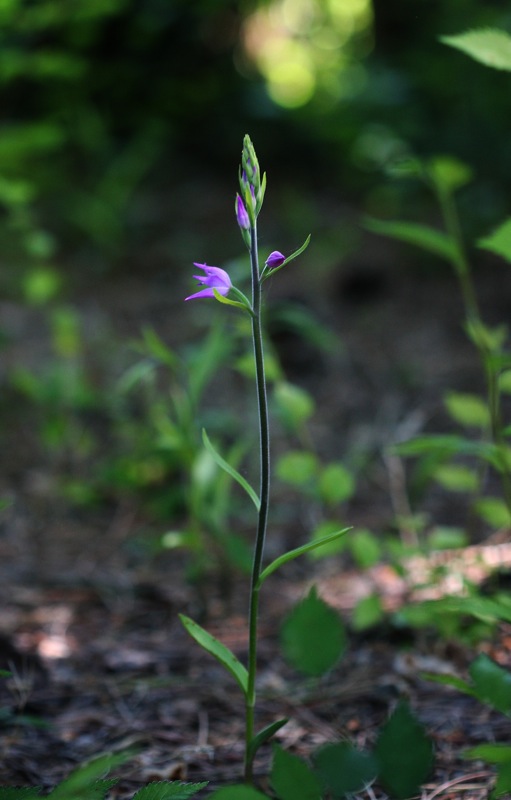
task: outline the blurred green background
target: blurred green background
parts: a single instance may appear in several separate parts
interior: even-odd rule
[[[511,28],[511,12],[506,2],[468,0],[204,0],[0,0],[0,233],[2,290],[5,295],[44,301],[63,283],[65,291],[95,282],[102,275],[134,270],[188,269],[191,261],[221,258],[214,241],[221,242],[226,257],[234,257],[241,247],[231,212],[242,135],[249,131],[271,182],[265,224],[282,237],[282,247],[295,247],[303,233],[325,233],[332,250],[342,249],[343,226],[338,211],[343,203],[379,216],[398,216],[413,203],[415,188],[392,183],[387,171],[396,160],[411,154],[450,153],[471,164],[479,180],[464,196],[468,223],[483,231],[506,213],[511,161],[508,138],[509,77],[486,69],[438,42],[438,36],[486,25]]]

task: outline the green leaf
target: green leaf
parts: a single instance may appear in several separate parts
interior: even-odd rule
[[[334,555],[346,549],[347,540],[337,535],[328,541],[325,539],[335,534],[339,534],[338,524],[338,520],[323,520],[311,534],[310,544],[315,545],[308,551],[309,557],[315,560],[320,559]],[[343,533],[345,532],[351,529],[344,529]]]
[[[314,753],[312,758],[315,771],[321,779],[327,792],[335,798],[344,798],[346,794],[361,791],[374,780],[378,771],[378,765],[374,756],[370,753],[357,750],[348,741],[323,745]]]
[[[469,427],[477,427],[484,428],[490,423],[490,416],[488,408],[483,399],[476,395],[465,393],[461,393],[452,391],[447,393],[444,399],[444,403],[451,418],[463,425]]]
[[[400,702],[392,715],[380,731],[375,747],[375,752],[379,765],[378,779],[392,796],[401,800],[419,793],[420,786],[427,778],[433,766],[433,749],[432,744],[422,725],[412,713],[406,703]]]
[[[469,30],[463,33],[451,36],[440,36],[440,42],[460,50],[481,64],[497,69],[511,71],[511,36],[503,30],[487,28]]]
[[[480,700],[490,705],[497,710],[505,714],[509,715],[511,711],[511,673],[500,666],[484,654],[480,654],[472,663],[469,668],[469,673],[473,681],[476,695]]]
[[[248,678],[248,673],[245,667],[227,647],[187,616],[180,614],[179,616],[183,625],[188,632],[202,648],[215,657],[227,670],[235,679],[245,695],[247,694]]]
[[[309,593],[291,612],[286,619],[281,630],[281,640],[284,656],[299,671],[312,676],[320,676],[333,667],[341,657],[347,645],[345,629],[337,612],[318,597],[315,587],[312,587]]]
[[[52,800],[77,800],[81,797],[85,800],[96,800],[104,796],[113,783],[109,781],[105,781],[100,779],[112,769],[123,763],[133,756],[133,751],[125,751],[121,753],[100,756],[78,767],[64,780],[57,786],[52,791],[48,796]]]
[[[353,610],[351,624],[353,629],[357,631],[362,631],[372,627],[382,621],[384,614],[380,598],[375,593],[363,598],[357,602]]]
[[[278,478],[283,481],[294,486],[299,487],[308,485],[315,480],[318,469],[318,461],[315,455],[308,451],[297,451],[288,452],[279,458],[277,462],[275,471]]]
[[[467,546],[469,542],[466,531],[461,528],[450,526],[435,526],[428,535],[428,548],[431,550],[439,550],[458,549]]]
[[[506,504],[501,498],[493,497],[480,498],[473,506],[481,518],[495,529],[505,528],[511,526],[511,516]]]
[[[500,391],[507,394],[511,394],[511,368],[502,372],[499,376],[499,387]]]
[[[425,225],[403,221],[384,221],[371,218],[365,218],[364,223],[366,228],[374,233],[383,235],[417,246],[422,249],[451,262],[457,258],[456,244],[444,233]]]
[[[456,676],[440,673],[431,673],[427,672],[425,673],[421,673],[421,677],[427,680],[443,685],[450,686],[467,695],[475,697],[475,692],[472,686],[462,679]]]
[[[462,465],[448,464],[437,466],[433,473],[433,477],[438,483],[449,491],[464,492],[473,492],[477,490],[479,482],[477,474],[471,469]]]
[[[213,288],[213,293],[216,300],[223,304],[237,308],[252,314],[252,310],[246,303],[232,300],[227,297],[222,295],[216,288]]]
[[[479,239],[477,242],[478,247],[485,249],[498,255],[511,262],[511,218],[509,218],[497,228],[489,236]]]
[[[284,425],[293,431],[299,430],[307,420],[311,417],[314,412],[314,401],[309,393],[295,385],[285,381],[279,381],[276,385],[274,391],[274,396],[277,406],[278,411]]]
[[[204,428],[202,431],[202,437],[204,445],[209,452],[213,457],[216,463],[238,483],[246,492],[256,507],[258,512],[260,508],[260,501],[255,491],[237,470],[225,461],[222,457],[216,450],[210,440]]]
[[[41,789],[40,787],[0,787],[0,800],[32,800],[32,798],[39,798]]]
[[[295,251],[289,256],[285,260],[281,265],[277,267],[270,270],[265,266],[261,274],[261,281],[262,281],[278,272],[278,271],[284,267],[291,261],[298,257],[308,246],[311,239],[311,235],[309,234],[306,239],[302,246]]]
[[[218,790],[211,794],[208,800],[268,800],[268,796],[245,784],[237,784],[225,787]]]
[[[332,506],[343,502],[349,499],[353,494],[355,490],[355,481],[351,473],[340,463],[329,463],[322,471],[320,475],[318,487],[321,498],[327,505]]]
[[[470,182],[472,175],[472,170],[466,164],[451,156],[436,156],[431,159],[427,166],[427,173],[436,186],[443,192],[451,193]]]
[[[169,782],[164,781],[160,782],[151,782],[137,791],[132,800],[186,800],[207,786],[209,782],[191,783],[184,783],[180,781],[171,781]]]
[[[250,743],[247,753],[247,757],[250,762],[253,758],[258,749],[265,743],[289,721],[288,718],[283,718],[269,724],[259,731]]]
[[[508,762],[500,764],[497,769],[497,780],[494,788],[490,796],[489,800],[497,800],[497,798],[505,797],[509,797],[509,792],[511,792],[511,763]]]
[[[144,345],[149,355],[155,358],[172,369],[179,367],[179,360],[175,353],[168,347],[151,327],[144,327],[142,330],[142,337]]]
[[[382,547],[378,538],[367,529],[358,529],[349,537],[348,544],[354,559],[359,566],[365,569],[369,568],[375,564],[381,559],[382,553]]]
[[[288,753],[278,746],[274,744],[272,766],[270,778],[273,788],[278,796],[279,800],[321,800],[321,784],[319,779],[302,759],[295,755]]]
[[[311,541],[299,547],[285,553],[269,564],[261,573],[258,582],[258,587],[276,570],[289,561],[294,559],[306,553],[331,543],[335,541],[348,532],[352,528],[345,528],[326,536],[322,539]]]
[[[499,764],[511,762],[511,745],[500,743],[494,743],[492,744],[481,744],[469,749],[463,753],[463,758],[468,759],[484,760],[489,763]]]

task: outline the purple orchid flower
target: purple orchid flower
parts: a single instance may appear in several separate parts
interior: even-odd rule
[[[232,283],[227,272],[220,268],[209,266],[194,262],[194,266],[198,267],[205,272],[205,276],[201,276],[195,275],[194,277],[199,283],[204,285],[206,288],[185,298],[186,301],[192,299],[204,297],[214,298],[214,288],[223,296],[227,295],[232,287]]]
[[[286,258],[281,252],[277,251],[273,251],[267,259],[265,263],[266,267],[270,270],[274,269],[282,265]]]

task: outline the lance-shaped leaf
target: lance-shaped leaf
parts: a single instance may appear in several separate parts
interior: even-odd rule
[[[292,560],[302,555],[332,542],[347,533],[352,527],[347,527],[314,541],[309,542],[299,547],[287,552],[280,556],[268,565],[262,572],[259,577],[258,584],[259,588],[266,578],[288,561]]]
[[[227,297],[222,295],[216,288],[213,288],[213,294],[216,300],[223,304],[230,306],[235,307],[248,312],[248,313],[253,314],[252,310],[248,301],[236,301],[232,300]],[[240,296],[242,292],[237,292],[237,295]]]
[[[258,749],[286,724],[288,722],[288,718],[282,718],[266,726],[257,733],[250,743],[247,753],[247,757],[249,761],[252,761]]]
[[[475,29],[456,35],[439,37],[442,43],[460,50],[485,66],[507,71],[511,71],[511,36],[503,30],[488,28]]]
[[[273,275],[285,266],[291,261],[298,257],[307,248],[309,244],[311,239],[311,235],[309,234],[302,246],[295,251],[282,262],[279,266],[272,269],[265,266],[261,273],[260,279],[263,281],[271,275]]]
[[[183,625],[188,632],[201,647],[217,659],[235,679],[245,695],[247,694],[248,678],[248,673],[245,667],[227,647],[190,618],[182,614],[178,615]]]
[[[224,459],[222,457],[216,450],[210,440],[204,428],[202,431],[202,437],[204,445],[219,466],[233,478],[246,492],[256,507],[258,512],[260,508],[260,501],[255,491],[241,474]]]
[[[365,227],[373,233],[384,235],[416,246],[435,255],[445,259],[451,263],[457,258],[457,250],[456,245],[449,236],[442,232],[425,225],[403,221],[385,221],[367,217],[364,221]]]

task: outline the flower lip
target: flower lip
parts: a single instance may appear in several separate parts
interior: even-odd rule
[[[192,299],[204,297],[214,297],[214,288],[223,296],[227,295],[229,291],[232,287],[232,283],[227,272],[220,268],[194,262],[194,266],[204,271],[205,276],[197,275],[192,276],[205,287],[199,291],[185,298],[186,301]]]
[[[274,269],[282,265],[286,259],[286,258],[281,252],[277,251],[273,251],[267,259],[265,263],[266,267],[270,270]]]

